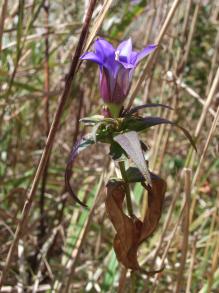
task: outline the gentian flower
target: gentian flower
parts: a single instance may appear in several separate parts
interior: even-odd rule
[[[116,49],[109,42],[102,38],[100,38],[95,41],[94,46],[94,52],[87,52],[82,55],[80,59],[85,60],[89,60],[94,62],[98,64],[100,68],[100,92],[103,100],[109,108],[113,117],[118,116],[119,110],[117,109],[121,109],[123,103],[127,96],[128,95],[134,70],[140,61],[150,53],[156,49],[156,45],[149,45],[141,51],[137,52],[132,50],[132,42],[130,38],[127,40],[120,43]]]

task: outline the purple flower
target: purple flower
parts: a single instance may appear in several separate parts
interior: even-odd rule
[[[94,46],[94,52],[88,52],[84,53],[81,57],[82,60],[89,60],[94,62],[98,64],[100,68],[100,92],[103,99],[106,104],[114,104],[121,105],[124,101],[128,94],[130,88],[131,82],[132,77],[134,70],[138,64],[143,58],[156,49],[156,45],[149,45],[144,49],[142,51],[138,52],[132,50],[132,42],[130,38],[127,40],[120,43],[116,50],[109,42],[102,38],[100,38],[95,41]]]
[[[131,0],[131,4],[136,5],[137,5],[142,1],[138,0]]]

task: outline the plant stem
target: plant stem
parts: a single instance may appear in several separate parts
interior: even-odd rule
[[[125,163],[124,161],[120,161],[119,164],[120,170],[122,177],[125,182],[125,188],[126,200],[128,213],[131,218],[135,217],[134,216],[132,204],[131,198],[129,185],[127,181],[127,178],[125,170]],[[136,284],[135,280],[135,276],[134,271],[131,271],[131,292],[134,293],[135,291],[135,284]]]
[[[136,289],[136,278],[135,271],[131,271],[131,293],[135,293],[136,292],[135,287]]]
[[[129,185],[127,182],[127,179],[125,169],[125,163],[126,162],[123,161],[119,162],[120,171],[123,179],[125,182],[125,189],[126,197],[127,207],[128,213],[130,217],[133,217],[134,213],[133,214],[133,209],[132,205],[130,192]]]

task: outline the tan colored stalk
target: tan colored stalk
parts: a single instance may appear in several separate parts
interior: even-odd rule
[[[219,29],[218,27],[215,43],[215,48],[214,53],[212,57],[211,65],[211,69],[210,72],[208,76],[208,84],[206,88],[206,95],[209,92],[215,72],[215,71],[217,67],[218,58],[219,46]]]
[[[89,36],[85,47],[84,50],[85,51],[87,51],[88,50],[90,46],[93,41],[93,40],[101,26],[108,11],[113,1],[114,0],[105,0],[103,4],[102,8],[96,20],[95,21],[94,27],[93,27],[92,31]]]
[[[160,136],[160,142],[162,139],[161,147],[162,145],[161,151],[158,157],[159,157],[159,160],[157,160],[157,164],[155,168],[156,168],[157,172],[160,173],[161,168],[163,164],[163,161],[167,147],[170,134],[172,130],[172,128],[169,124],[166,128],[165,125],[161,125],[164,127],[160,130],[162,131],[159,136]],[[175,115],[175,111],[169,111],[169,115],[167,119],[171,121],[173,121],[173,119]],[[177,97],[175,96],[172,101],[171,107],[176,108],[177,101]]]
[[[219,255],[219,235],[217,235],[216,238],[215,244],[215,248],[213,253],[211,266],[211,270],[209,274],[208,281],[207,293],[211,293],[212,291],[212,287],[214,278],[214,274],[218,267]]]
[[[189,207],[188,204],[187,197],[186,197],[180,211],[179,216],[175,225],[170,236],[169,238],[168,236],[168,241],[165,247],[165,249],[160,262],[160,267],[163,267],[166,257],[170,248],[172,242],[174,238],[181,221],[185,212],[188,208]],[[157,274],[153,282],[153,285],[150,291],[151,293],[154,292],[157,287],[158,284],[157,283],[159,278],[159,274]],[[189,180],[185,187],[185,195],[189,190]],[[145,291],[142,292],[147,293],[148,293],[148,287],[147,290],[145,285]],[[186,214],[187,216],[187,213]]]
[[[217,124],[219,120],[219,106],[216,113],[216,115],[213,121],[209,132],[208,135],[204,148],[201,154],[201,158],[199,160],[198,166],[197,166],[195,174],[193,180],[192,184],[194,187],[199,177],[201,169],[203,163],[209,146],[210,140],[211,140],[214,133],[216,129]]]
[[[171,245],[176,233],[178,228],[184,212],[185,207],[185,203],[181,208],[179,216],[175,225],[169,238],[167,239],[169,239],[165,247],[165,249],[160,262],[160,267],[163,267],[165,260]],[[153,285],[150,291],[150,292],[154,292],[154,291],[157,286],[157,282],[159,278],[159,274],[157,274],[153,282]],[[143,288],[145,289],[144,293],[148,293],[148,288]]]
[[[208,111],[208,109],[212,101],[216,91],[219,81],[219,67],[218,67],[214,80],[212,84],[212,86],[209,92],[209,94],[206,101],[200,118],[195,132],[195,137],[197,138],[199,135],[204,122]]]
[[[170,222],[172,218],[173,212],[176,205],[176,202],[179,197],[179,193],[177,189],[173,197],[169,208],[168,211],[165,221],[163,225],[162,232],[156,248],[154,253],[153,258],[151,262],[151,266],[153,267],[156,262],[156,259],[161,248],[163,243],[164,243],[164,239],[168,228],[170,224]]]
[[[218,193],[216,201],[217,203],[217,208],[216,208],[212,217],[211,224],[209,230],[209,234],[208,232],[209,237],[206,245],[203,257],[204,260],[207,260],[210,246],[212,245],[212,233],[213,235],[214,231],[217,231],[217,229],[216,225],[218,216],[219,208],[219,193]]]
[[[191,46],[192,40],[194,33],[197,20],[199,10],[200,6],[200,2],[196,5],[192,20],[190,32],[189,30],[188,40],[185,48],[185,53],[183,57],[183,63],[186,64],[188,59],[189,54]]]
[[[170,133],[171,131],[171,127],[166,127],[165,125],[161,125],[159,129],[159,134],[155,141],[157,142],[155,147],[155,151],[153,155],[153,168],[157,170],[159,172],[162,165],[168,142]],[[176,60],[174,66],[175,70],[175,74],[173,74],[173,78],[172,82],[174,82],[175,90],[175,98],[172,102],[171,106],[176,109],[177,102],[178,90],[176,81],[174,79],[174,75],[178,73],[179,70],[181,72],[179,79],[180,81],[182,77],[182,70],[187,62],[189,52],[191,45],[191,41],[193,36],[197,18],[197,12],[195,12],[193,17],[192,24],[191,28],[189,32],[189,37],[190,43],[186,42],[186,52],[184,55],[183,60],[183,64],[180,59],[181,57],[182,48],[179,48]],[[186,32],[185,25],[188,21],[191,5],[188,5],[188,7],[186,7],[186,15],[184,21],[184,25],[182,33],[182,39]],[[170,112],[168,111],[165,112],[170,116],[166,118],[172,120],[174,116],[175,112],[173,111]],[[161,154],[158,156],[159,149],[160,145],[162,146],[161,150]],[[158,164],[156,167],[156,158],[159,157],[159,159],[157,163]],[[173,43],[174,42],[174,38],[173,37],[172,42]],[[173,89],[170,90],[173,92]]]
[[[133,103],[133,102],[142,83],[146,77],[148,73],[148,71],[152,64],[154,60],[154,56],[155,56],[157,50],[155,50],[150,56],[147,60],[147,61],[144,68],[143,67],[142,73],[134,87],[134,88],[131,94],[130,100],[127,107],[129,110]],[[180,0],[175,0],[167,16],[159,34],[155,42],[156,44],[160,45],[172,19],[180,2]]]
[[[1,16],[0,21],[0,53],[1,55],[2,45],[2,40],[4,28],[4,25],[6,17],[7,12],[8,0],[4,0],[4,2],[2,4]]]
[[[176,81],[176,82],[179,87],[184,90],[191,96],[198,100],[199,104],[200,103],[203,107],[205,103],[205,100],[192,88],[186,84],[182,81],[181,82],[178,78]],[[213,117],[215,117],[216,113],[210,106],[208,109],[208,111]]]
[[[184,180],[185,200],[185,206],[183,222],[183,230],[182,228],[183,237],[181,249],[181,253],[180,266],[178,271],[177,282],[176,286],[175,293],[181,292],[183,282],[183,276],[185,268],[187,253],[188,249],[189,231],[189,222],[190,208],[191,188],[191,169],[186,169],[185,167],[184,172]]]
[[[190,264],[188,272],[188,276],[186,288],[186,293],[190,293],[191,291],[192,280],[194,265],[195,265],[196,251],[196,237],[193,242],[191,256]]]
[[[199,160],[199,162],[194,176],[192,184],[194,188],[194,186],[195,186],[199,177],[200,172],[209,146],[210,141],[216,128],[219,118],[219,107],[218,107],[215,118],[214,119],[212,123],[212,125],[208,134],[208,135],[204,148],[202,152],[201,157]],[[195,195],[193,198],[191,208],[191,212],[190,219],[192,220],[194,212],[197,199],[197,194],[195,194]],[[219,68],[218,70],[218,80],[219,78]],[[200,119],[201,121],[201,118]]]
[[[103,172],[101,178],[100,178],[97,190],[94,203],[90,211],[86,221],[82,229],[78,239],[72,252],[71,257],[68,261],[65,266],[65,273],[66,277],[64,276],[65,279],[63,280],[62,284],[60,284],[56,283],[56,289],[55,287],[56,292],[63,293],[68,293],[70,289],[71,282],[73,278],[75,270],[76,264],[80,256],[81,251],[83,247],[86,237],[89,231],[90,225],[97,207],[100,203],[102,200],[103,186],[105,174],[105,172]]]

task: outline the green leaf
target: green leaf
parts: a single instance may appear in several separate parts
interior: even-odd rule
[[[171,110],[173,110],[173,108],[167,105],[161,104],[159,103],[155,104],[157,103],[153,103],[151,104],[145,104],[138,106],[137,106],[133,108],[128,111],[124,111],[124,116],[129,115],[131,115],[137,112],[142,109],[147,108],[161,107],[164,108]]]
[[[151,185],[151,180],[147,165],[145,161],[144,155],[138,135],[135,131],[131,131],[121,134],[120,134],[114,137],[114,139],[126,152],[130,158],[136,165],[137,167],[140,171],[149,185]]]
[[[113,141],[112,142],[110,146],[110,150],[109,154],[112,158],[114,160],[123,160],[127,159],[127,155],[123,149],[117,142]]]
[[[168,124],[174,126],[175,126],[182,130],[184,134],[190,142],[194,149],[197,151],[197,149],[194,141],[192,137],[188,131],[184,128],[176,123],[168,120],[164,118],[158,117],[128,117],[130,118],[125,118],[122,123],[121,127],[123,131],[128,131],[132,130],[137,131],[137,132],[142,131],[153,126],[164,124]]]

